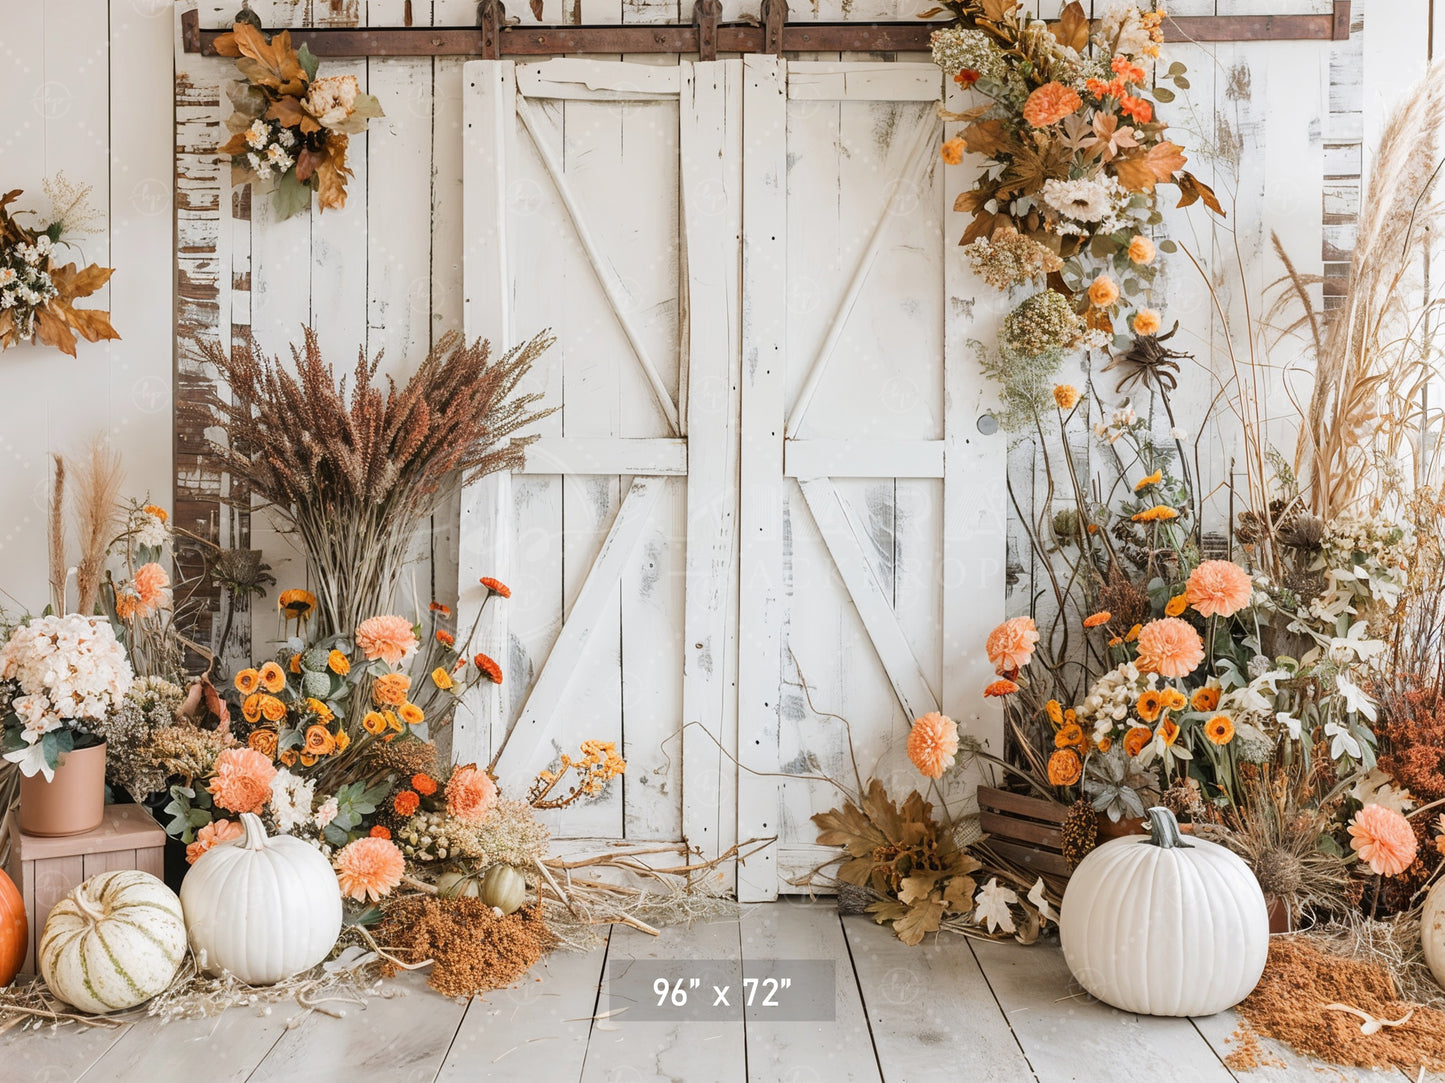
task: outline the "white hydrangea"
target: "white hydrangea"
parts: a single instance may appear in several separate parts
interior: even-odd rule
[[[271,782],[270,808],[281,833],[289,834],[312,820],[312,806],[314,799],[315,781],[304,779],[283,768],[276,773]]]

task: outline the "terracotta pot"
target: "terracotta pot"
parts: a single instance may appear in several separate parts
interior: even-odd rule
[[[104,815],[106,745],[103,743],[62,754],[52,780],[47,782],[42,774],[21,778],[20,801],[17,820],[21,831],[29,835],[51,837],[80,834],[99,827]]]
[[[1276,934],[1294,931],[1295,924],[1290,914],[1288,904],[1278,896],[1266,896],[1269,921],[1269,934]]]
[[[1147,834],[1143,817],[1122,817],[1117,821],[1112,820],[1109,816],[1100,812],[1097,816],[1097,838],[1100,843],[1129,835],[1141,834]]]

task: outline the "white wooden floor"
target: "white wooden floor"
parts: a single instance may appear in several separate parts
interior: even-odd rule
[[[147,1021],[116,1031],[11,1032],[0,1039],[0,1080],[103,1083],[419,1083],[511,1079],[551,1083],[744,1083],[979,1081],[1096,1081],[1100,1083],[1226,1081],[1370,1080],[1399,1083],[1413,1074],[1338,1070],[1303,1060],[1265,1041],[1264,1046],[1284,1064],[1233,1074],[1224,1063],[1237,1022],[1230,1013],[1198,1021],[1125,1016],[1077,992],[1056,946],[973,942],[951,934],[910,949],[864,917],[843,917],[825,903],[784,902],[753,908],[739,921],[665,930],[655,939],[623,927],[613,931],[608,946],[586,955],[555,954],[515,987],[465,1002],[441,998],[410,974],[397,980],[412,993],[351,1010],[343,1020],[315,1015],[288,1031],[289,1011],[279,1008],[267,1016],[236,1008],[217,1018],[159,1026]],[[837,1016],[831,1023],[627,1022],[625,1014],[594,1018],[608,1009],[605,991],[598,995],[606,959],[734,959],[835,959]]]

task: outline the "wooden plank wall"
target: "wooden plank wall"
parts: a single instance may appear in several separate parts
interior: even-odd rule
[[[45,518],[51,452],[80,452],[95,434],[104,434],[125,456],[128,493],[169,505],[172,482],[171,411],[171,11],[165,0],[0,0],[0,99],[7,103],[5,124],[0,125],[0,190],[25,189],[17,209],[48,209],[41,180],[62,171],[73,183],[93,185],[92,201],[104,216],[100,234],[77,237],[76,261],[117,267],[113,281],[94,298],[98,307],[111,308],[121,341],[102,344],[81,343],[75,360],[47,347],[23,345],[0,354],[0,403],[5,404],[0,443],[0,606],[8,613],[38,612],[48,602]]]

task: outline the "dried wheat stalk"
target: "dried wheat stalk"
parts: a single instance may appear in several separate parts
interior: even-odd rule
[[[53,454],[55,470],[48,511],[48,573],[52,605],[55,612],[66,613],[67,589],[67,568],[65,558],[64,506],[65,482],[65,460],[60,454]]]
[[[535,437],[515,434],[552,411],[534,409],[541,395],[515,393],[520,381],[554,340],[545,332],[495,358],[484,340],[467,343],[455,332],[440,339],[404,386],[377,376],[381,355],[368,363],[362,353],[349,374],[338,374],[324,359],[315,331],[306,327],[303,344],[292,346],[290,365],[240,344],[229,351],[214,343],[202,345],[207,358],[229,386],[229,401],[216,396],[186,412],[226,432],[226,443],[211,442],[211,450],[226,471],[296,530],[305,549],[323,634],[352,631],[361,620],[388,609],[417,526],[440,504],[448,484],[522,466],[525,448]]]
[[[119,529],[120,498],[124,475],[119,453],[96,436],[76,471],[72,495],[71,512],[80,547],[76,571],[78,598],[76,612],[87,615],[95,613],[109,548]]]

